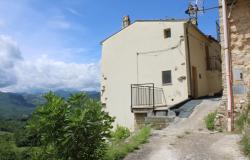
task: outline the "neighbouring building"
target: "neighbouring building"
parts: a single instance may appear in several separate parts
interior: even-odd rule
[[[159,111],[166,111],[172,106],[185,101],[190,98],[200,97],[210,95],[214,95],[222,91],[221,76],[221,48],[217,40],[202,33],[197,27],[187,20],[138,20],[132,23],[127,15],[123,20],[123,25],[121,30],[101,42],[102,46],[101,75],[101,101],[105,110],[112,116],[116,117],[115,125],[118,124],[129,128],[133,131],[138,122],[143,120],[148,116],[160,115],[164,116],[165,112]]]
[[[231,64],[232,82],[233,96],[234,104],[234,113],[240,112],[246,101],[247,95],[249,91],[250,87],[250,0],[227,0],[228,5],[227,8],[229,35],[229,48]],[[222,67],[223,87],[224,89],[223,94],[223,98],[221,112],[225,115],[227,114],[226,110],[227,94],[226,78],[225,74],[226,70],[225,68],[224,49],[224,39],[222,14],[222,10],[220,7],[220,28],[221,38],[222,52],[221,50],[222,56]],[[221,0],[219,0],[219,4],[221,7]]]

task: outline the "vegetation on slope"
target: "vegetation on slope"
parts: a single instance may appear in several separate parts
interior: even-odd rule
[[[108,160],[120,160],[124,158],[128,153],[133,151],[139,148],[139,145],[146,143],[149,137],[151,132],[151,128],[146,126],[145,126],[130,136],[131,137],[125,138],[128,134],[128,132],[122,132],[125,133],[124,136],[116,136],[112,137],[114,138],[111,142],[106,153],[105,159]],[[113,135],[117,135],[116,134],[120,135],[120,128],[118,128]],[[123,137],[124,138],[119,138],[119,137]],[[127,129],[122,129],[125,130]]]
[[[242,148],[245,154],[249,156],[250,156],[250,111],[249,113],[250,109],[250,104],[248,103],[244,108],[241,113],[237,116],[236,123],[236,130],[241,132],[242,133],[242,137],[241,142]]]
[[[217,111],[210,113],[206,116],[204,120],[205,122],[206,128],[209,130],[214,130],[215,128],[215,121],[217,113]]]
[[[139,145],[146,142],[150,134],[150,127],[145,127],[132,134],[128,129],[118,125],[116,129],[113,133],[111,130],[114,119],[102,110],[101,104],[97,101],[91,99],[83,93],[77,93],[72,95],[67,99],[58,96],[51,92],[45,95],[45,103],[38,107],[32,115],[31,117],[21,118],[0,118],[0,160],[43,160],[47,159],[66,160],[70,159],[75,160],[103,159],[108,160],[117,160],[123,158],[130,152],[138,148]]]
[[[110,137],[113,119],[107,113],[103,111],[100,103],[89,98],[84,93],[77,93],[71,96],[66,100],[50,92],[45,95],[46,103],[39,107],[37,109],[32,116],[27,126],[28,132],[35,137],[35,146],[40,143],[41,152],[37,154],[36,159],[45,160],[49,159],[66,160],[70,159],[75,160],[103,159],[107,146],[106,139]]]
[[[12,93],[0,92],[0,118],[11,119],[20,119],[29,117],[31,114],[35,109],[35,107],[44,104],[46,101],[44,97],[43,98],[43,93],[32,93],[34,94],[28,93]],[[59,90],[55,92],[55,94],[66,99],[72,94],[79,93],[76,91]],[[88,92],[83,92],[86,94],[91,98],[97,100],[101,99],[100,98],[100,92],[90,91]]]

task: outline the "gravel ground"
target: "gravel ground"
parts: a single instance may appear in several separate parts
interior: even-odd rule
[[[205,127],[203,118],[209,113],[216,110],[220,103],[220,99],[216,98],[212,99],[205,99],[200,102],[192,111],[191,115],[187,118],[183,118],[177,117],[173,123],[163,130],[158,130],[153,131],[151,138],[149,139],[149,143],[142,145],[140,149],[128,155],[124,160],[248,160],[243,155],[240,150],[238,143],[240,139],[239,135],[235,134],[223,133],[215,133],[208,131]]]

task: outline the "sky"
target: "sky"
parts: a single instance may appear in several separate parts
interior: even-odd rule
[[[179,19],[188,18],[184,11],[186,10],[190,0],[0,0],[0,91],[13,92],[31,92],[37,90],[56,90],[61,89],[92,90],[99,90],[101,48],[100,42],[121,28],[122,21],[122,16],[129,15],[132,21],[136,20],[157,19],[166,19],[175,18]],[[215,22],[218,18],[218,10],[212,10],[199,14],[199,28],[205,33],[216,37],[216,27]],[[218,0],[204,0],[204,8],[218,6]]]

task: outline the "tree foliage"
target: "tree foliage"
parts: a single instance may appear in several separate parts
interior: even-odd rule
[[[111,124],[115,120],[102,110],[100,103],[89,98],[84,93],[77,93],[70,96],[67,101],[51,92],[44,96],[47,102],[36,109],[27,125],[28,133],[37,140],[33,144],[40,144],[41,152],[39,159],[78,160],[103,159],[106,149],[106,138],[110,136],[112,126]]]

